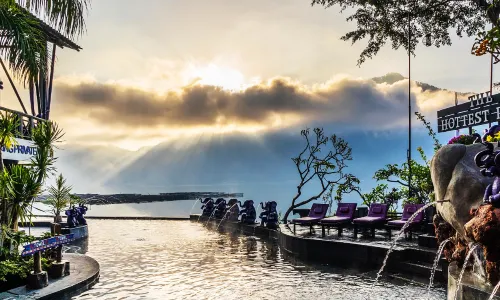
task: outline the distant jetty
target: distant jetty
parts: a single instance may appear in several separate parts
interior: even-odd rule
[[[77,194],[80,198],[85,199],[88,205],[101,205],[114,204],[139,203],[160,202],[182,200],[195,200],[201,198],[243,198],[243,193],[210,192],[179,192],[177,193],[144,194],[110,194],[106,195],[94,194]],[[44,200],[49,196],[45,195],[42,195],[37,198],[39,202]]]

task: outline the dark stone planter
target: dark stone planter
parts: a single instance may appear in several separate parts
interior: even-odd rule
[[[27,282],[26,287],[29,289],[40,289],[45,287],[48,286],[48,276],[47,272],[43,271],[41,272],[36,274],[33,272],[30,273],[27,278]]]
[[[51,278],[56,279],[61,277],[65,275],[65,262],[59,262],[61,263],[55,262],[54,262],[47,271],[47,272],[50,277]]]

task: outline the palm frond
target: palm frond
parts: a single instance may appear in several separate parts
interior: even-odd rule
[[[15,76],[26,85],[31,80],[35,80],[38,75],[47,73],[47,45],[45,35],[38,25],[39,21],[31,17],[28,11],[24,10],[20,7],[12,0],[2,0],[0,3],[0,47],[0,55],[6,57],[9,66]]]
[[[62,32],[69,37],[75,37],[84,33],[85,29],[85,18],[90,6],[90,0],[17,0],[18,3],[34,14],[39,15],[43,15],[47,20],[47,22],[57,30]]]
[[[12,178],[11,182],[13,194],[9,199],[11,210],[11,215],[17,215],[22,222],[25,222],[26,217],[30,215],[30,206],[34,198],[41,192],[42,184],[37,181],[37,176],[38,174],[31,169],[23,165],[14,165],[9,172]]]
[[[11,113],[7,112],[0,115],[0,147],[4,146],[7,148],[11,148],[16,142],[15,137],[19,130],[20,121],[16,114]]]

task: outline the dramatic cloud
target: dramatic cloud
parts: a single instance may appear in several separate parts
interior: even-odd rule
[[[406,123],[407,113],[407,80],[401,78],[387,83],[380,80],[363,80],[344,77],[324,83],[312,86],[306,86],[286,78],[276,78],[269,81],[250,86],[240,91],[231,91],[213,86],[195,84],[161,94],[155,92],[122,85],[86,81],[78,84],[70,84],[60,81],[55,90],[59,105],[57,109],[71,115],[89,119],[96,123],[125,128],[179,128],[225,126],[262,126],[267,127],[275,125],[287,126],[299,123],[313,122],[326,122],[358,127],[358,124],[375,129],[393,128]],[[451,92],[425,88],[414,84],[412,94],[412,104],[415,109],[426,113],[452,104],[455,98]]]

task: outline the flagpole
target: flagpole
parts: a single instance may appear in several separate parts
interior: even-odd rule
[[[455,92],[455,106],[459,105],[458,104],[458,101],[457,92]],[[455,136],[458,137],[460,133],[460,130],[458,129],[457,128]]]
[[[493,51],[491,51],[490,58],[490,97],[492,96],[493,78]],[[499,125],[500,125],[500,121],[496,123]],[[494,26],[492,23],[492,28],[493,30]],[[490,128],[491,126],[491,121],[489,124]]]
[[[408,150],[407,154],[408,166],[408,197],[410,198],[412,197],[411,178],[412,174],[411,169],[411,26],[410,9],[408,12],[408,125]]]

